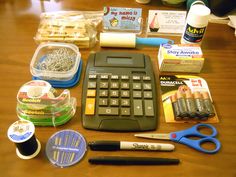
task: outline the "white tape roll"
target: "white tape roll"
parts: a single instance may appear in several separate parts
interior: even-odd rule
[[[136,44],[136,35],[132,33],[100,33],[100,46],[103,47],[114,47],[131,48],[135,48]]]

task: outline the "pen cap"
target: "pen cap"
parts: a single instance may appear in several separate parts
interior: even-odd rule
[[[120,150],[120,142],[118,141],[91,141],[93,142],[89,142],[88,145],[89,146],[91,150],[100,151],[106,150],[107,151],[111,151]]]
[[[100,33],[100,46],[103,47],[114,47],[131,48],[135,48],[136,44],[136,35],[133,33]]]

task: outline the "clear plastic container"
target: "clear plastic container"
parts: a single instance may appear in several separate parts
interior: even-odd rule
[[[35,80],[25,83],[20,89],[17,95],[17,109],[16,107],[18,117],[22,119],[28,120],[34,123],[34,125],[43,126],[54,126],[61,125],[65,123],[71,119],[74,115],[76,111],[76,99],[70,96],[70,91],[66,89],[58,96],[54,89],[48,82],[41,80]]]
[[[81,58],[81,55],[77,46],[73,44],[63,43],[59,43],[52,42],[48,43],[40,44],[36,50],[31,61],[30,66],[30,71],[33,76],[43,80],[49,80],[64,81],[71,80],[75,75],[78,70]]]
[[[102,11],[57,11],[53,12],[45,12],[40,15],[40,23],[36,34],[34,38],[37,43],[52,42],[57,42],[72,43],[76,45],[80,48],[90,48],[94,47],[97,41],[96,37],[100,22],[102,21],[103,13]]]

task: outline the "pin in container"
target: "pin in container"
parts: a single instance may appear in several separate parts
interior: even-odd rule
[[[16,147],[16,155],[22,159],[31,159],[35,157],[39,154],[41,147],[41,146],[40,142],[36,139],[35,134],[35,129],[34,124],[29,121],[25,120],[19,120],[15,122],[9,127],[7,135],[10,140],[15,143]]]
[[[49,138],[49,139],[46,146],[46,154],[50,162],[55,165],[62,168],[67,167],[73,165],[77,163],[82,159],[85,154],[86,150],[86,142],[83,136],[79,133],[75,131],[71,130],[64,130],[57,132]]]

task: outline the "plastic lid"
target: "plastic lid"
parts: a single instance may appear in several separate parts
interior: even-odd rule
[[[190,9],[192,5],[197,4],[202,4],[207,6],[208,8],[209,6],[208,0],[188,0],[186,1],[187,11],[189,11],[189,9]]]
[[[46,154],[50,162],[55,165],[64,168],[62,167],[67,167],[75,164],[80,161],[83,157],[87,149],[86,148],[86,142],[83,136],[79,133],[73,130],[64,130],[57,132],[49,138],[49,139],[46,146]]]
[[[16,143],[20,143],[24,142],[28,140],[34,135],[35,129],[34,124],[32,122],[25,120],[18,120],[11,125],[8,130],[8,137],[12,142]]]
[[[38,77],[41,79],[46,80],[69,80],[74,77],[78,69],[81,58],[81,55],[77,46],[73,44],[63,43],[50,42],[48,43],[44,43],[39,45],[34,54],[30,64],[30,71],[33,76]],[[60,63],[58,58],[66,56],[67,59],[70,56],[72,58],[68,59],[68,63],[64,63],[63,67],[68,67],[69,63],[72,66],[64,70],[60,71],[60,69],[57,69],[62,67],[62,63],[61,62]],[[49,60],[47,65],[46,63],[47,59],[48,59],[49,55],[51,56],[50,61]],[[55,70],[48,69],[49,66],[55,69]],[[58,51],[61,49],[65,49],[66,51],[60,50],[62,51]],[[61,61],[65,61],[63,57],[62,59]],[[46,66],[46,69],[41,69]],[[53,60],[58,60],[58,62],[57,62]],[[51,57],[54,55],[56,57]],[[73,58],[72,56],[73,53]]]
[[[210,9],[206,6],[202,4],[195,4],[193,5],[192,5],[188,14],[187,20],[190,22],[191,21],[192,23],[199,24],[206,24],[208,23],[208,19],[210,14]]]

